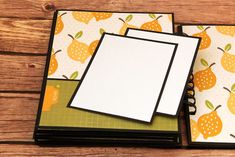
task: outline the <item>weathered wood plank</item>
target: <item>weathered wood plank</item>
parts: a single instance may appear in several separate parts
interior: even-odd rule
[[[34,123],[36,122],[32,121],[29,121],[20,120],[16,121],[0,121],[1,128],[0,131],[0,143],[4,141],[5,142],[20,141],[29,142],[29,141],[33,142],[33,137]],[[1,144],[0,146],[1,148]]]
[[[131,1],[117,1],[111,0],[107,1],[103,0],[96,0],[91,3],[87,1],[77,1],[73,2],[69,1],[58,1],[50,2],[42,0],[40,1],[30,1],[26,0],[22,1],[14,1],[12,0],[8,1],[4,0],[0,2],[0,10],[2,10],[0,17],[0,51],[28,52],[33,53],[46,53],[47,50],[53,12],[56,9],[69,9],[71,8],[87,10],[105,10],[128,11],[138,11],[142,12],[147,10],[148,11],[175,12],[175,23],[221,23],[234,24],[235,14],[233,10],[235,5],[235,1],[228,1],[216,0],[212,1],[204,0],[195,1],[191,2],[183,0],[177,1],[170,1],[166,3],[165,1],[155,1],[149,0],[145,2],[129,0]],[[223,13],[227,13],[225,17]],[[211,8],[208,12],[208,7]]]
[[[17,93],[0,93],[0,127],[0,142],[5,141],[33,141],[32,139],[34,127],[36,116],[39,100],[39,94]]]
[[[43,77],[44,69],[46,58],[46,56],[40,56],[20,55],[11,54],[9,55],[4,55],[6,54],[0,52],[0,79],[0,91],[35,91],[39,92],[41,88],[42,79]]]
[[[210,156],[217,157],[222,157],[220,156],[229,157],[233,157],[235,152],[235,150],[210,150],[206,149],[200,150],[193,149],[195,150],[185,149],[169,149],[145,148],[137,148],[131,147],[127,148],[123,147],[41,147],[31,144],[23,144],[19,145],[15,144],[2,144],[0,148],[0,154],[3,156],[42,156],[46,157],[63,156],[81,156],[88,157],[86,156],[93,157],[130,157],[128,156],[135,157],[142,157],[149,156],[147,157],[166,156],[173,156],[178,157],[182,156],[187,157],[197,157],[195,156],[206,157]]]
[[[35,120],[36,116],[37,109],[39,101],[40,94],[26,93],[0,93],[0,121],[31,121]],[[23,111],[23,115],[22,113]]]
[[[145,2],[132,0],[127,1],[117,0],[93,0],[92,2],[88,0],[78,1],[69,1],[65,0],[57,1],[40,0],[36,1],[26,0],[17,1],[13,0],[2,0],[0,3],[0,10],[2,10],[0,17],[9,17],[32,18],[37,18],[52,19],[52,11],[56,9],[72,9],[70,8],[89,10],[102,10],[135,11],[174,11],[177,15],[181,21],[188,17],[188,18],[192,17],[201,19],[201,20],[206,18],[205,15],[207,15],[208,11],[207,7],[210,6],[211,10],[209,11],[215,15],[220,15],[221,18],[222,16],[220,13],[226,10],[226,15],[229,16],[233,14],[232,11],[235,4],[233,1],[213,0],[210,1],[206,0],[189,1],[181,0],[174,1],[156,0],[146,0]],[[215,18],[211,20],[216,20]],[[11,10],[11,12],[8,11]]]
[[[0,91],[8,91],[3,93],[0,92],[0,143],[16,141],[21,141],[32,142],[32,137],[36,115],[39,98],[39,94],[27,93],[29,91],[39,92],[41,85],[45,61],[45,56],[35,56],[31,54],[46,54],[48,45],[52,17],[54,9],[66,9],[101,10],[132,11],[150,11],[175,12],[175,22],[180,23],[220,23],[235,24],[235,12],[233,11],[235,6],[235,1],[211,0],[203,0],[191,1],[181,0],[175,1],[155,0],[137,1],[131,0],[127,1],[121,0],[95,0],[71,1],[63,0],[59,1],[39,0],[38,1],[26,0],[17,1],[13,0],[0,0],[0,7],[1,12],[0,17],[0,51],[9,51],[16,52],[17,55],[6,52],[0,53],[0,75],[1,79],[0,86]],[[28,144],[0,144],[0,156],[62,156],[66,155],[73,156],[165,156],[234,156],[234,150],[201,150],[179,149],[160,149],[144,148],[96,147],[90,148],[84,147],[80,148],[76,147],[55,148],[49,147],[44,148]],[[8,93],[11,91],[21,91],[26,93]],[[184,143],[186,143],[185,138],[185,125],[183,130]]]
[[[32,20],[24,19],[4,18],[0,18],[0,51],[24,52],[37,53],[44,53],[44,55],[47,51],[48,43],[50,34],[51,20]]]
[[[0,93],[0,127],[0,142],[7,141],[32,141],[32,137],[35,123],[36,117],[39,101],[40,94],[26,93]],[[183,144],[186,145],[185,130],[185,126],[183,121],[182,122],[182,133],[184,137],[183,140]]]

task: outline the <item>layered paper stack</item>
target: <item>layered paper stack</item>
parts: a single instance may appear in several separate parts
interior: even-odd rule
[[[202,147],[235,148],[235,129],[234,125],[235,121],[235,74],[235,25],[212,25],[214,24],[196,25],[189,24],[187,25],[182,25],[181,29],[184,34],[200,37],[202,38],[200,47],[193,70],[194,78],[194,99],[190,98],[191,105],[186,108],[186,115],[189,145],[193,147]]]
[[[102,12],[71,10],[61,10],[55,12],[52,28],[40,102],[36,124],[34,138],[37,143],[42,144],[52,143],[59,144],[117,144],[151,146],[181,146],[181,135],[179,119],[179,113],[183,105],[186,105],[184,97],[187,92],[187,85],[190,80],[190,76],[200,42],[200,37],[181,36],[174,34],[174,19],[172,13],[146,13],[114,12]]]

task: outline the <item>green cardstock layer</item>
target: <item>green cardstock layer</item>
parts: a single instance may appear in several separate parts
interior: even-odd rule
[[[153,31],[173,33],[173,24],[174,19],[172,13],[131,13],[109,12],[104,12],[65,10],[60,10],[55,13],[52,29],[48,53],[48,57],[43,85],[43,88],[36,127],[65,127],[107,129],[146,130],[179,132],[178,121],[178,117],[174,118],[157,115],[151,124],[144,123],[118,117],[97,113],[87,111],[78,109],[68,108],[67,105],[85,70],[91,58],[103,32],[112,33],[123,35],[128,27],[147,29],[153,29]],[[150,23],[154,27],[149,27]]]
[[[43,106],[39,124],[39,126],[58,127],[68,127],[91,128],[95,128],[116,129],[139,130],[144,130],[167,131],[179,131],[178,124],[178,118],[167,117],[159,115],[155,115],[153,122],[150,124],[112,116],[103,114],[86,111],[84,110],[68,108],[67,105],[75,89],[79,82],[70,80],[47,80],[47,83],[43,102]]]

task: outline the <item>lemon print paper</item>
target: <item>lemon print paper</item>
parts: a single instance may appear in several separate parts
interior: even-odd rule
[[[54,72],[55,74],[55,70],[56,71],[58,67],[58,63],[56,58],[56,54],[62,50],[57,50],[55,53],[53,48],[52,50],[50,59],[50,63],[48,73],[49,76],[53,74]]]
[[[130,24],[128,23],[132,20],[133,16],[132,15],[128,15],[125,19],[125,20],[121,18],[118,19],[123,22],[123,24],[119,32],[120,35],[124,35],[126,31],[127,28],[137,28],[139,27]]]
[[[226,45],[224,49],[223,49],[219,47],[217,48],[223,52],[223,56],[221,58],[221,64],[226,71],[230,72],[235,73],[235,54],[230,52],[229,52],[231,48],[231,44],[230,43]]]
[[[194,81],[193,79],[196,88],[198,88],[198,90],[202,92],[204,90],[206,90],[214,87],[216,83],[216,77],[213,71],[212,70],[212,66],[216,64],[214,63],[213,63],[209,65],[206,60],[202,59],[201,60],[202,66],[203,64],[206,68],[202,70],[198,71],[194,74]]]
[[[203,28],[205,27],[202,26],[198,26],[196,27],[200,30],[199,32],[192,35],[193,36],[202,38],[201,39],[201,43],[199,48],[200,50],[205,49],[209,47],[211,43],[211,39],[207,32],[207,31],[210,27]]]
[[[231,37],[235,36],[235,26],[216,26],[217,31],[221,33],[222,34],[230,36],[233,36]]]
[[[160,25],[158,20],[163,16],[161,15],[157,17],[156,16],[155,14],[149,14],[149,16],[152,20],[143,24],[140,28],[144,30],[156,31],[157,32],[162,32],[162,28],[161,25]]]
[[[127,28],[136,28],[151,29],[155,31],[159,31],[171,33],[173,32],[173,18],[171,13],[133,13],[105,12],[83,11],[78,11],[60,10],[56,16],[56,21],[54,30],[52,47],[50,65],[49,69],[48,78],[57,79],[67,79],[62,75],[69,77],[74,71],[78,71],[79,75],[75,80],[80,80],[99,42],[101,36],[103,32],[119,34],[124,35]],[[54,53],[58,50],[61,51],[58,53]]]
[[[188,115],[188,120],[190,124],[188,124],[190,132],[190,144],[200,144],[201,142],[216,143],[235,143],[235,126],[232,124],[235,124],[235,41],[234,30],[235,26],[227,25],[183,25],[182,28],[183,33],[194,36],[201,37],[202,41],[200,47],[193,69],[194,79],[194,85],[196,104],[196,111],[195,115]],[[189,112],[194,112],[193,108],[189,107]]]
[[[221,107],[221,105],[219,105],[215,108],[211,102],[207,100],[206,99],[205,103],[207,107],[211,110],[212,110],[211,112],[204,114],[200,116],[197,123],[197,127],[199,131],[203,136],[204,139],[208,139],[206,138],[216,136],[221,133],[222,127],[222,122],[220,117],[217,112],[217,109]]]
[[[231,90],[226,87],[222,87],[229,92],[229,96],[227,102],[227,106],[230,112],[235,115],[235,83],[234,83],[231,88]]]
[[[61,14],[58,14],[57,18],[55,31],[55,35],[59,34],[63,29],[64,27],[64,23],[62,19],[62,16],[66,14],[66,12],[65,12]]]
[[[99,43],[101,35],[105,32],[119,34],[125,34],[127,28],[139,28],[144,24],[151,20],[149,13],[129,13],[107,12],[77,11],[57,11],[57,15],[55,15],[54,28],[50,45],[49,55],[50,55],[46,74],[48,76],[44,78],[45,84],[43,93],[44,93],[41,104],[41,111],[39,126],[73,127],[124,129],[143,130],[166,131],[173,131],[175,134],[179,132],[178,118],[166,117],[158,115],[154,118],[152,125],[149,125],[111,116],[80,110],[75,110],[67,107],[69,101],[80,80],[83,75],[84,71],[87,66]],[[173,14],[167,13],[150,13],[156,17],[160,17],[158,20],[158,27],[161,27],[163,32],[173,33]]]

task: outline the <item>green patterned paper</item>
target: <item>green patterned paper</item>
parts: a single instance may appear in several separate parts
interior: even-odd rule
[[[46,92],[44,98],[44,102],[43,106],[43,110],[41,114],[40,122],[39,126],[75,127],[96,128],[122,129],[141,130],[147,130],[168,131],[178,131],[178,118],[173,118],[162,116],[156,116],[151,124],[148,124],[131,120],[126,119],[102,114],[76,109],[66,107],[79,81],[47,80],[47,87]]]
[[[122,129],[145,130],[174,131],[178,131],[178,118],[171,118],[160,116],[155,117],[152,124],[148,124],[122,118],[102,114],[76,109],[68,108],[67,105],[78,83],[76,80],[80,80],[87,66],[103,32],[119,34],[123,35],[128,27],[147,29],[149,23],[153,25],[153,31],[159,31],[171,33],[173,32],[173,15],[166,13],[158,13],[149,15],[149,13],[123,13],[101,12],[79,11],[60,10],[57,15],[55,29],[53,36],[53,40],[50,59],[47,74],[47,84],[42,108],[42,112],[40,116],[39,126],[76,127]],[[60,80],[49,80],[51,79],[62,79]]]

